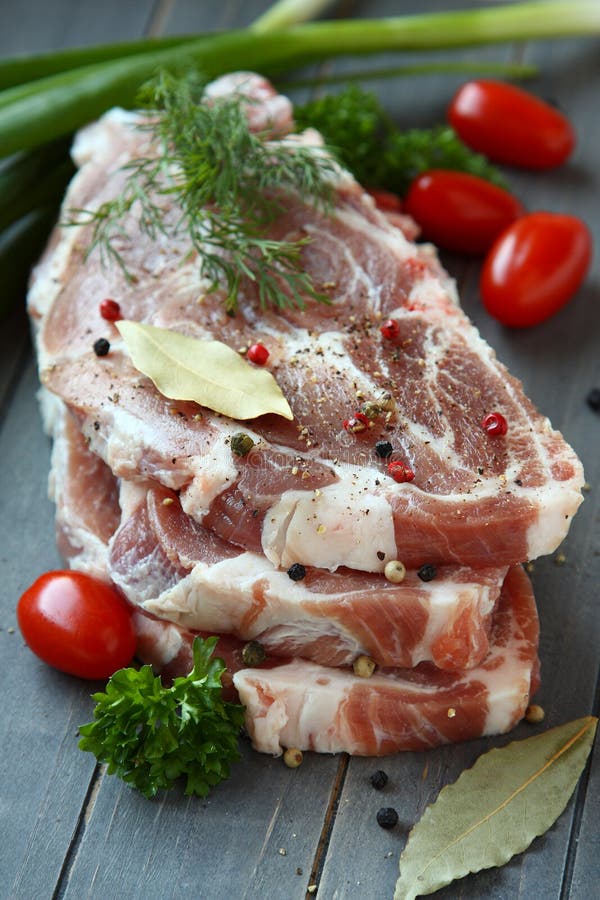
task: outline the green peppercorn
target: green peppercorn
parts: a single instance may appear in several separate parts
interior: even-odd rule
[[[241,457],[246,456],[251,451],[254,446],[254,441],[247,433],[239,432],[232,436],[231,441],[231,446],[232,452]]]
[[[266,658],[266,652],[264,646],[257,641],[250,641],[242,648],[242,658],[245,665],[252,667],[258,666],[262,664]]]

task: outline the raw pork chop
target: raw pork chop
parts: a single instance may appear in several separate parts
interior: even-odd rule
[[[224,636],[217,645],[216,653],[223,657],[233,675],[233,684],[246,708],[246,726],[257,750],[278,755],[287,747],[324,752],[348,752],[355,755],[382,755],[404,750],[423,750],[442,744],[508,731],[520,720],[539,685],[538,619],[530,580],[519,565],[509,569],[494,616],[490,653],[478,667],[461,673],[442,672],[425,663],[415,668],[377,671],[370,679],[360,679],[349,669],[330,669],[299,658],[257,669],[244,668],[235,640]],[[191,661],[191,634],[178,627],[139,612],[135,615],[139,657],[172,678],[189,672]]]
[[[440,672],[425,664],[414,669],[376,672],[370,679],[359,679],[349,670],[325,668],[299,659],[271,669],[243,669],[234,674],[234,684],[246,709],[246,724],[256,749],[277,755],[286,747],[323,752],[346,752],[356,755],[381,755],[403,750],[423,750],[440,744],[508,731],[521,719],[531,696],[538,687],[538,619],[530,583],[520,565],[509,570],[494,617],[491,652],[480,666],[463,673]]]
[[[57,508],[59,547],[71,565],[114,582],[134,605],[195,632],[234,634],[243,640],[260,640],[270,655],[300,656],[328,666],[349,665],[360,654],[370,655],[380,666],[409,667],[428,659],[441,669],[465,669],[480,663],[487,653],[490,619],[506,570],[489,567],[476,571],[456,566],[441,567],[435,579],[425,584],[412,570],[400,586],[388,582],[381,576],[341,569],[334,573],[308,568],[305,579],[295,582],[257,553],[243,552],[206,530],[183,512],[176,494],[166,488],[121,483],[120,497],[124,510],[119,507],[116,479],[98,457],[91,453],[63,403],[51,395],[45,395],[46,422],[54,438],[51,484]]]
[[[327,668],[305,659],[271,661],[261,669],[244,669],[241,640],[221,634],[216,652],[224,658],[229,670],[224,676],[226,695],[233,700],[236,688],[247,709],[247,727],[258,750],[279,754],[282,745],[331,752],[342,750],[358,754],[381,754],[403,749],[421,749],[443,743],[507,730],[518,721],[538,683],[537,640],[537,617],[529,580],[518,566],[509,571],[493,618],[490,653],[476,668],[461,672],[444,672],[425,662],[412,669],[383,669],[367,680],[356,677],[350,669]],[[56,436],[52,476],[59,521],[70,537],[64,545],[71,554],[71,562],[98,573],[107,555],[96,552],[115,521],[115,486],[106,475],[102,462],[96,461],[103,478],[98,482],[92,455],[56,400],[46,414]],[[190,671],[193,632],[138,609],[133,614],[139,660],[150,663],[166,677],[176,677]],[[105,522],[99,513],[101,494],[96,494],[93,505],[85,502],[94,486],[102,489],[108,515]],[[184,536],[178,544],[178,566],[194,543]],[[128,510],[131,515],[145,489],[132,487]],[[174,568],[165,551],[174,544],[161,545],[153,536],[153,548]],[[145,570],[150,581],[161,569],[155,556]],[[144,546],[148,537],[142,528],[138,537]],[[175,504],[161,505],[163,513]],[[350,572],[351,577],[371,577]]]
[[[564,536],[581,499],[582,468],[573,451],[525,397],[520,384],[501,365],[458,306],[452,282],[441,269],[431,247],[416,247],[375,208],[372,200],[345,171],[337,175],[335,214],[327,218],[296,196],[286,197],[286,210],[272,226],[271,237],[309,237],[302,264],[332,305],[307,301],[305,310],[261,310],[252,283],[242,284],[239,311],[233,320],[224,313],[221,292],[207,293],[182,235],[153,243],[141,233],[118,247],[136,281],[131,285],[117,268],[102,270],[96,254],[84,261],[90,231],[83,227],[57,232],[37,273],[30,296],[30,311],[40,324],[38,344],[41,380],[77,413],[90,446],[120,478],[156,481],[179,492],[184,511],[225,540],[267,557],[274,566],[285,568],[295,562],[333,570],[340,567],[380,573],[388,560],[399,558],[411,569],[426,563],[501,567],[552,551]],[[218,338],[236,349],[261,340],[270,350],[269,365],[294,411],[293,423],[269,414],[242,425],[192,404],[167,401],[132,365],[115,328],[100,317],[98,305],[105,296],[118,297],[125,317],[205,338]],[[122,190],[124,163],[151,150],[133,115],[114,110],[78,136],[74,155],[81,168],[70,187],[64,207],[93,207]],[[394,459],[405,461],[416,474],[413,482],[397,484],[373,449],[380,438],[392,443]],[[362,434],[348,433],[342,425],[366,400],[377,403],[380,411]],[[491,437],[480,425],[485,413],[500,411],[509,423],[507,436]],[[269,100],[277,111],[278,133],[286,132],[289,108],[260,82],[259,103]],[[243,429],[254,438],[257,448],[241,460],[231,452],[230,436]],[[256,78],[219,81],[216,91],[256,90]],[[98,359],[90,347],[102,335],[111,341],[111,353]],[[380,324],[389,317],[399,324],[394,340],[382,338]],[[319,143],[312,131],[301,138],[306,143]]]
[[[478,664],[488,652],[489,621],[506,569],[490,568],[475,570],[457,566],[441,567],[433,581],[424,583],[413,569],[402,584],[392,584],[380,575],[341,569],[334,573],[308,568],[304,579],[295,582],[258,553],[241,552],[184,515],[175,493],[163,488],[146,491],[142,502],[116,533],[111,546],[109,575],[130,600],[146,610],[195,631],[232,633],[240,638],[258,640],[269,653],[281,656],[302,656],[328,666],[348,665],[360,654],[370,655],[380,666],[412,666],[426,659],[445,669],[462,669]]]

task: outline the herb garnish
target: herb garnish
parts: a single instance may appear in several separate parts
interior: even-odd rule
[[[108,763],[108,773],[117,775],[147,797],[153,797],[161,789],[172,787],[179,776],[187,778],[185,793],[206,796],[212,787],[230,775],[229,763],[239,760],[238,736],[243,723],[243,706],[223,701],[221,694],[221,677],[225,667],[221,659],[211,657],[218,638],[195,639],[193,646],[193,668],[188,676],[176,678],[171,687],[164,687],[149,665],[120,669],[110,678],[105,692],[95,693],[94,721],[80,727],[80,748],[93,753],[99,761]]]
[[[174,230],[186,228],[193,248],[198,251],[202,276],[210,281],[211,289],[226,288],[226,310],[235,311],[240,282],[244,275],[256,283],[261,305],[303,307],[305,298],[327,300],[314,289],[309,275],[301,269],[301,250],[310,239],[275,240],[265,236],[267,228],[286,207],[282,195],[292,192],[326,212],[332,204],[333,190],[330,178],[335,166],[326,153],[315,153],[313,148],[287,142],[265,140],[265,136],[250,132],[243,105],[252,102],[240,97],[215,98],[203,103],[204,81],[193,72],[179,78],[164,72],[142,89],[139,105],[148,112],[144,128],[151,132],[159,152],[157,156],[134,159],[124,167],[129,174],[120,195],[92,210],[71,210],[73,218],[69,224],[94,224],[90,251],[98,246],[103,263],[116,262],[127,275],[126,264],[114,241],[129,237],[122,222],[129,212],[137,213],[140,230],[154,240],[161,234],[172,234],[165,197],[171,197],[181,210],[181,217]]]
[[[501,187],[506,186],[498,170],[483,156],[472,151],[462,142],[451,128],[444,126],[428,129],[399,130],[374,94],[352,85],[339,93],[325,96],[295,108],[295,119],[299,128],[314,127],[321,133],[341,163],[350,170],[361,184],[370,188],[380,187],[404,195],[413,179],[423,172],[435,168],[454,169],[484,178]]]
[[[444,787],[433,804],[427,807],[421,819],[412,829],[400,859],[400,874],[393,900],[410,900],[433,892],[470,873],[505,864],[516,854],[524,851],[536,837],[545,833],[564,810],[575,788],[593,744],[598,719],[589,716],[565,724],[524,740],[514,741],[504,747],[493,749],[479,757],[472,768],[463,772],[455,783]]]

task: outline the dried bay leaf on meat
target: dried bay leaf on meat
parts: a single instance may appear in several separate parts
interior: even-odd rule
[[[485,753],[452,784],[445,787],[412,830],[400,859],[400,875],[393,900],[408,900],[431,893],[470,873],[486,868],[502,865],[527,848],[534,838],[547,831],[566,807],[589,755],[596,729],[597,718],[589,716],[549,730],[539,735]]]
[[[152,380],[158,390],[169,399],[193,401],[214,411],[238,419],[249,419],[271,412],[291,420],[293,415],[288,403],[274,377],[268,370],[252,366],[235,351],[222,342],[211,340],[201,340],[167,329],[122,319],[116,323],[135,367]]]

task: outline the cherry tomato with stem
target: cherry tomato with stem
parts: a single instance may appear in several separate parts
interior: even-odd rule
[[[544,321],[563,307],[575,295],[587,272],[592,258],[592,240],[587,226],[577,217],[549,212],[537,212],[522,217],[502,233],[494,244],[484,262],[480,283],[480,291],[486,310],[500,322],[510,327],[528,327]]]
[[[437,169],[423,173],[412,182],[405,200],[404,209],[420,226],[425,238],[448,250],[468,254],[483,255],[501,232],[524,212],[524,208],[512,194],[488,181],[464,172]]]
[[[484,154],[493,161],[535,170],[549,169],[561,165],[571,154],[575,146],[575,133],[568,119],[557,109],[526,91],[511,84],[490,80],[476,80],[465,83],[453,97],[448,110],[449,123],[463,141],[472,149]]]
[[[86,679],[104,679],[110,677],[116,670],[129,664],[135,652],[136,640],[131,617],[126,603],[113,587],[84,573],[73,571],[52,571],[42,575],[22,594],[17,607],[17,616],[20,629],[27,644],[36,655],[49,665],[61,671]]]

